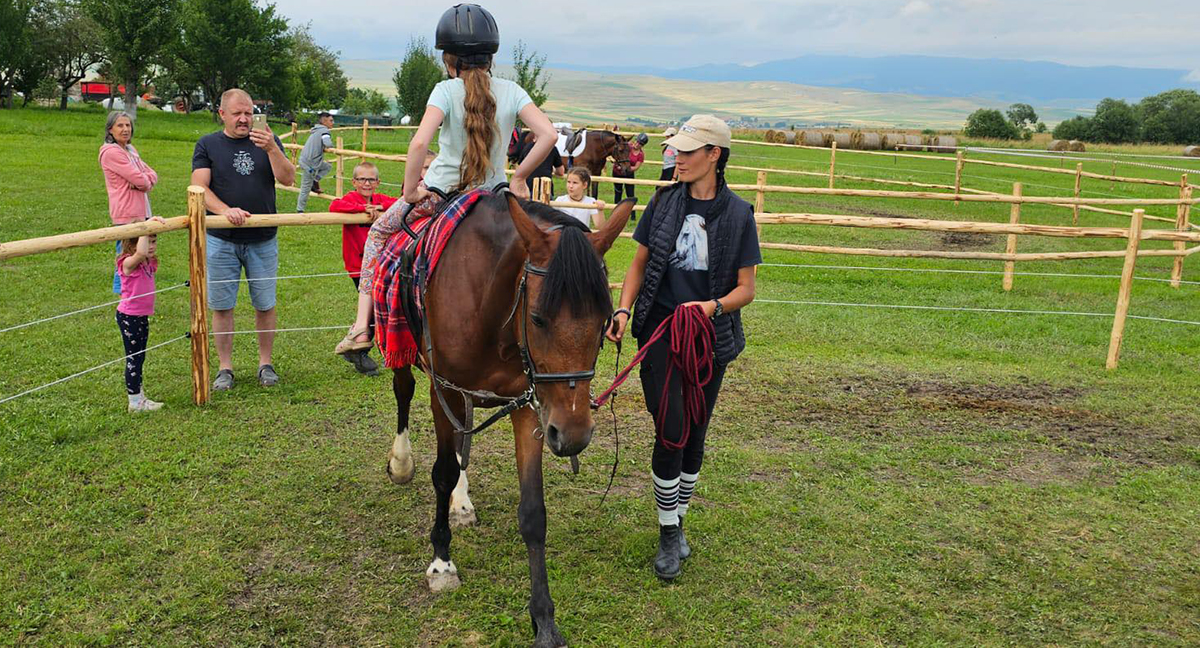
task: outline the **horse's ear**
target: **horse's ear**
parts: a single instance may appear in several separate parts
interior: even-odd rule
[[[624,229],[631,215],[637,200],[627,199],[617,204],[612,213],[599,230],[589,233],[588,237],[597,253],[602,257],[611,247],[616,239]]]
[[[503,193],[507,199],[509,214],[531,260],[539,264],[543,264],[550,258],[550,251],[545,232],[538,227],[521,207],[517,198],[510,190]]]

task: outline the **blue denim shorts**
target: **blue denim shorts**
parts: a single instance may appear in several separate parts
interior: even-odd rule
[[[224,240],[209,233],[206,237],[207,253],[207,283],[209,308],[215,310],[231,310],[236,306],[238,289],[244,267],[253,307],[259,311],[268,311],[276,306],[276,279],[278,267],[278,241],[276,237],[266,241],[249,243],[236,243]]]

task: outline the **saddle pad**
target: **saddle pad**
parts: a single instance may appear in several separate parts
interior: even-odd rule
[[[571,151],[566,150],[566,145],[568,137],[560,133],[557,135],[556,147],[562,157],[576,157],[581,155],[585,151],[587,139],[586,131],[581,131],[580,143]]]
[[[423,294],[425,286],[435,270],[442,254],[453,233],[477,200],[490,192],[482,189],[476,189],[454,197],[432,216],[424,215],[409,223],[410,228],[419,236],[415,242],[402,230],[392,235],[379,254],[374,277],[373,298],[377,332],[377,342],[386,366],[390,368],[401,368],[414,364],[420,356],[414,333],[420,332],[424,316]],[[410,321],[406,313],[413,314],[416,321]]]

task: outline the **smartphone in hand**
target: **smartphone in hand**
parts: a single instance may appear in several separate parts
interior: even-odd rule
[[[266,114],[257,113],[252,116],[252,128],[259,130],[268,130]]]

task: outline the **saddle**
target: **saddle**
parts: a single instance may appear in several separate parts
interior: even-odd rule
[[[559,129],[559,133],[556,146],[561,156],[565,158],[578,156],[582,154],[586,146],[586,129],[573,130],[564,127]]]
[[[377,342],[387,367],[400,368],[415,364],[419,358],[419,349],[416,341],[423,335],[425,314],[424,296],[426,287],[452,235],[476,201],[491,192],[481,189],[475,189],[464,193],[448,195],[432,214],[417,216],[410,221],[413,209],[410,205],[403,217],[402,230],[392,235],[380,252],[376,264],[373,298],[377,329]]]

